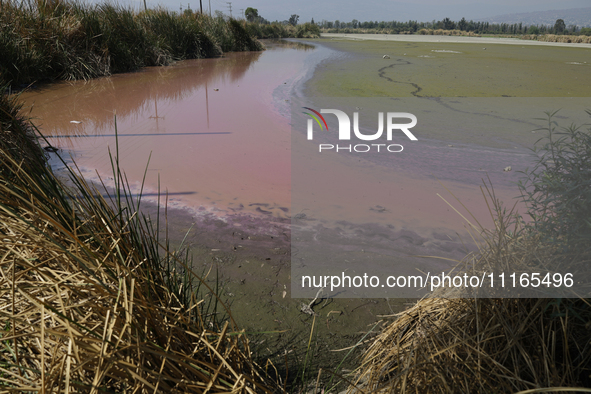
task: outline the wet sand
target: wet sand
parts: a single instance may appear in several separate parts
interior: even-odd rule
[[[588,123],[588,116],[584,110],[590,107],[591,77],[589,70],[591,49],[553,46],[517,48],[513,45],[491,45],[485,51],[469,37],[458,37],[462,42],[433,42],[433,36],[379,35],[359,35],[367,39],[354,41],[347,39],[319,39],[313,41],[344,53],[337,61],[320,63],[313,78],[306,82],[303,95],[311,106],[324,97],[341,98],[331,102],[354,112],[357,105],[361,118],[366,111],[370,118],[368,123],[375,126],[372,109],[388,110],[404,108],[417,115],[420,123],[414,129],[419,137],[419,142],[403,142],[405,151],[388,161],[381,155],[354,155],[356,160],[362,159],[364,165],[354,165],[351,160],[329,152],[332,160],[312,154],[308,160],[323,160],[323,163],[312,163],[308,168],[323,168],[339,161],[349,165],[342,173],[345,178],[353,170],[363,173],[368,168],[383,167],[372,176],[388,185],[400,185],[388,205],[385,195],[390,191],[387,187],[373,204],[368,200],[366,211],[372,206],[406,206],[406,210],[396,212],[397,218],[414,229],[446,227],[455,231],[462,230],[463,221],[447,213],[446,206],[436,194],[451,197],[439,180],[487,225],[491,225],[480,191],[482,180],[490,178],[500,199],[511,206],[520,192],[516,185],[532,162],[531,147],[546,134],[540,128],[547,126],[545,111],[559,111],[554,118],[561,126]],[[346,191],[335,189],[318,201],[331,202],[339,195],[357,194],[369,190],[367,185]],[[300,137],[291,142],[297,146],[305,143],[304,128],[300,127]],[[374,212],[364,212],[372,220],[379,216]],[[389,54],[391,59],[383,59],[382,54]],[[339,173],[334,169],[325,173]],[[304,178],[312,178],[310,171]],[[512,171],[503,171],[509,165]],[[328,182],[319,178],[317,183]],[[344,179],[334,184],[344,184]]]

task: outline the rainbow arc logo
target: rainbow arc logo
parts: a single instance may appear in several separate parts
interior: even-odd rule
[[[312,117],[307,120],[307,140],[313,140],[313,124],[315,120],[321,130],[328,130],[328,126],[326,121],[322,114],[331,114],[337,117],[338,123],[338,140],[342,142],[354,140],[365,141],[374,141],[377,143],[367,144],[351,144],[347,145],[323,144],[319,144],[319,152],[333,149],[337,152],[344,151],[363,153],[373,150],[377,151],[400,152],[403,150],[403,146],[399,144],[394,144],[378,143],[385,131],[386,136],[385,141],[392,141],[395,130],[402,131],[411,141],[417,141],[417,138],[408,130],[417,124],[417,120],[416,116],[410,113],[400,112],[378,112],[378,128],[376,132],[365,133],[360,130],[359,123],[359,112],[353,112],[353,123],[345,111],[334,109],[321,109],[317,111],[309,107],[301,107],[309,112],[301,112]],[[411,121],[408,123],[398,123],[397,119],[404,119]]]
[[[302,112],[312,117],[318,124],[320,126],[321,130],[323,130],[322,123],[321,125],[320,120],[321,119],[325,126],[327,131],[328,131],[328,127],[326,122],[323,116],[317,111],[311,108],[307,107],[301,107],[303,108],[313,112],[315,114],[312,114],[308,112]],[[321,118],[319,120],[318,117]]]

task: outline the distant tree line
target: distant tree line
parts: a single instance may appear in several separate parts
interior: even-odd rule
[[[463,18],[457,22],[447,18],[438,21],[434,20],[430,22],[421,22],[410,20],[406,22],[392,21],[361,21],[354,19],[348,22],[337,20],[333,21],[323,20],[316,24],[313,19],[309,22],[299,24],[299,15],[293,14],[288,20],[271,22],[259,15],[258,10],[249,6],[244,13],[246,20],[255,26],[250,27],[258,38],[277,37],[298,37],[319,36],[321,30],[325,32],[339,32],[343,33],[364,32],[380,32],[392,34],[425,34],[426,31],[441,30],[465,32],[470,35],[545,35],[549,34],[566,35],[586,35],[591,36],[591,28],[585,27],[580,29],[577,25],[566,26],[564,19],[557,19],[554,25],[529,25],[522,23],[494,23],[469,20]],[[289,26],[297,27],[297,30],[290,29]]]
[[[420,22],[411,20],[406,22],[390,21],[392,22],[380,21],[366,21],[362,22],[355,19],[349,22],[339,21],[340,20],[332,21],[323,20],[318,24],[321,29],[328,30],[344,30],[351,29],[374,30],[387,30],[391,33],[416,33],[422,29],[445,30],[456,30],[478,34],[502,34],[511,35],[534,34],[582,34],[591,35],[591,28],[580,28],[576,25],[566,26],[564,20],[558,19],[554,25],[528,25],[521,23],[507,24],[509,23],[495,23],[475,21],[472,20],[468,21],[464,18],[456,22],[448,18],[442,20],[429,22]]]

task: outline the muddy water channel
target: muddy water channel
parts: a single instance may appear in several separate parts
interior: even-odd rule
[[[112,157],[118,149],[119,165],[125,172],[134,192],[139,193],[145,173],[144,198],[156,202],[159,190],[168,194],[168,206],[184,208],[174,223],[187,222],[180,229],[185,232],[197,220],[200,245],[213,236],[216,252],[222,244],[237,252],[254,233],[266,240],[254,254],[285,269],[277,286],[284,286],[279,294],[314,298],[317,288],[297,292],[298,276],[349,270],[363,274],[370,266],[377,275],[404,275],[448,269],[476,247],[468,230],[495,227],[489,206],[483,198],[483,181],[493,184],[495,196],[511,208],[520,192],[516,184],[533,161],[530,149],[545,132],[536,129],[544,126],[544,111],[560,110],[555,119],[564,125],[587,122],[588,97],[567,97],[589,82],[586,59],[588,49],[494,46],[485,51],[474,44],[412,43],[355,43],[320,40],[311,45],[290,41],[268,42],[266,52],[230,53],[221,58],[180,62],[172,67],[147,68],[139,72],[85,82],[63,83],[36,89],[21,95],[44,134],[63,156],[71,155],[87,179],[110,183]],[[310,109],[339,109],[352,118],[357,112],[361,131],[366,137],[376,132],[378,113],[413,113],[419,121],[413,131],[419,140],[411,141],[398,131],[390,141],[382,138],[373,142],[400,144],[401,152],[366,151],[372,142],[359,139],[360,151],[318,151],[319,146],[347,146],[337,135],[334,115],[326,114],[325,131],[319,121],[313,140],[306,138]],[[378,287],[379,293],[331,293],[338,297],[413,297]],[[560,90],[547,71],[562,76]],[[268,277],[263,262],[257,275]],[[236,266],[229,264],[228,273],[237,275]],[[267,257],[268,251],[274,251],[283,257]],[[291,294],[287,279],[292,271]],[[233,279],[242,283],[245,277],[238,275]],[[250,233],[237,236],[237,229]],[[442,258],[425,260],[424,255]]]
[[[108,182],[112,173],[109,150],[115,155],[117,130],[120,167],[125,171],[134,191],[138,191],[146,168],[147,172],[144,194],[149,200],[157,195],[159,178],[161,191],[168,191],[169,204],[193,208],[197,212],[213,212],[218,215],[242,211],[281,217],[287,217],[290,205],[290,146],[288,117],[289,97],[299,80],[310,70],[305,60],[314,50],[314,46],[285,42],[268,44],[265,52],[229,53],[222,58],[184,61],[170,67],[147,68],[135,73],[125,74],[85,82],[61,83],[27,92],[22,96],[37,124],[53,146],[59,149],[62,156],[72,156],[87,178],[96,181],[97,173]]]
[[[313,317],[300,312],[301,300],[292,297],[289,217],[291,216],[291,141],[290,110],[292,95],[302,95],[303,81],[307,80],[321,61],[343,54],[324,47],[299,44],[294,42],[265,42],[266,51],[258,53],[230,53],[221,58],[180,62],[172,67],[147,68],[135,73],[117,75],[85,82],[61,83],[37,88],[20,95],[40,129],[62,157],[71,155],[87,179],[97,181],[99,174],[104,182],[112,185],[111,156],[118,147],[119,162],[136,194],[146,171],[143,199],[157,201],[158,181],[162,192],[168,191],[168,205],[180,209],[169,209],[166,220],[176,247],[186,235],[185,243],[191,246],[195,272],[204,277],[230,308],[237,323],[251,332],[273,332],[251,342],[251,348],[261,358],[281,353],[276,365],[284,365],[284,354],[298,358],[304,355]],[[314,309],[324,316],[323,324],[317,327],[319,356],[313,363],[321,366],[334,365],[344,356],[327,350],[350,346],[377,316],[398,311],[403,301],[367,300],[326,300]],[[153,217],[157,212],[156,204],[144,203],[142,208]],[[49,153],[53,166],[61,166],[54,153]]]

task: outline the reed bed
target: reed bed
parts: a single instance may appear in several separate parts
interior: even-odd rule
[[[35,163],[44,162],[44,153],[40,146],[34,142],[35,132],[33,128],[24,121],[20,114],[22,107],[16,96],[9,96],[4,94],[0,94],[0,149],[13,157],[19,157],[23,160],[32,165]],[[4,168],[0,167],[0,173],[3,179],[10,179],[12,173]],[[0,85],[0,91],[6,89]]]
[[[0,392],[86,392],[249,393],[270,392],[251,357],[247,338],[231,319],[221,319],[224,308],[213,291],[193,272],[187,254],[169,251],[166,240],[159,242],[160,223],[151,221],[140,213],[140,202],[126,194],[125,177],[118,168],[116,151],[113,157],[114,179],[120,191],[103,198],[105,191],[88,184],[72,171],[71,186],[65,187],[46,166],[37,145],[20,143],[24,133],[32,130],[15,115],[5,116],[11,110],[9,101],[3,101],[0,112],[3,116],[1,125],[0,166],[3,175],[0,181],[0,323]]]
[[[24,2],[13,0],[4,0],[0,5],[0,79],[15,86],[40,81],[86,79],[136,70],[142,67],[165,65],[177,60],[220,56],[227,51],[260,51],[264,46],[247,32],[245,23],[218,15],[214,17],[188,10],[181,14],[160,8],[138,12],[114,3],[105,3],[92,5],[74,1],[56,0],[44,0]]]
[[[446,393],[515,393],[523,390],[558,387],[589,387],[590,337],[588,325],[590,306],[582,299],[464,299],[425,298],[399,316],[397,320],[386,328],[365,353],[357,380],[348,392],[379,393],[393,392]]]

